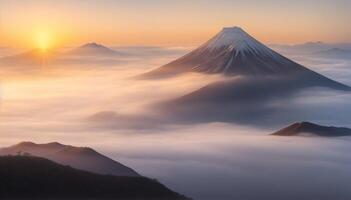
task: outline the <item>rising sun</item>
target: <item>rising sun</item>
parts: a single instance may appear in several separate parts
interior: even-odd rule
[[[43,51],[46,51],[51,47],[52,43],[52,36],[49,32],[45,31],[41,31],[36,34],[35,44],[37,48]]]

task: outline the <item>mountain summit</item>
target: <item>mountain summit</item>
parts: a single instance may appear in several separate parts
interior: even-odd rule
[[[296,71],[303,70],[303,67],[286,58],[267,47],[248,34],[241,27],[230,27],[225,28],[208,41],[190,53],[155,70],[144,75],[147,76],[153,77],[164,76],[168,76],[191,71],[214,74],[215,73],[229,75],[270,75],[286,73],[292,71]]]
[[[204,45],[201,46],[211,50],[220,49],[224,48],[228,50],[234,50],[238,52],[238,53],[242,53],[248,51],[252,52],[253,53],[264,53],[271,52],[272,51],[259,42],[252,37],[241,28],[239,27],[226,27],[214,37],[204,44]]]

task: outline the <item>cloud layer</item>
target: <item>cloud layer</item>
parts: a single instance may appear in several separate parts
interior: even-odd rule
[[[0,146],[7,146],[21,141],[48,142],[55,141],[80,146],[90,146],[137,170],[141,174],[159,179],[174,190],[200,200],[225,200],[240,199],[244,200],[263,199],[351,199],[349,188],[351,177],[350,138],[306,138],[302,137],[284,138],[266,135],[276,130],[274,126],[254,127],[246,123],[239,125],[235,123],[184,123],[160,112],[159,103],[180,97],[209,84],[221,80],[221,77],[192,74],[165,80],[134,80],[134,76],[159,66],[181,55],[181,51],[171,49],[134,47],[127,50],[135,56],[127,61],[104,64],[98,66],[84,64],[48,66],[26,73],[8,68],[2,68],[0,120]],[[334,125],[351,127],[351,95],[339,92],[316,89],[310,89],[287,95],[282,98],[266,98],[268,94],[256,95],[257,104],[243,113],[231,113],[241,120],[260,118],[265,120],[257,121],[264,124],[279,121],[282,127],[295,121],[309,120],[326,125]],[[294,54],[294,59],[331,78],[350,84],[350,61],[315,58],[301,54]],[[272,112],[266,117],[260,116],[257,111],[265,113],[267,108]],[[248,103],[243,100],[237,99],[241,106]]]

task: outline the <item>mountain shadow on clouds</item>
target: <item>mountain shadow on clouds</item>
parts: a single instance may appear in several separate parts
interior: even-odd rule
[[[90,125],[97,125],[98,128],[109,129],[118,129],[129,128],[141,130],[160,129],[168,128],[177,125],[216,122],[224,122],[263,127],[276,128],[285,124],[289,124],[293,121],[310,120],[338,120],[341,124],[347,117],[347,112],[351,110],[349,107],[341,107],[335,103],[321,106],[320,104],[305,106],[295,101],[302,96],[308,98],[318,98],[319,92],[326,92],[334,95],[340,93],[350,93],[350,88],[347,86],[326,78],[305,75],[300,75],[284,77],[269,76],[263,77],[234,77],[210,84],[186,95],[173,99],[152,104],[145,112],[132,115],[121,114],[111,111],[105,111],[99,112],[89,117],[88,121]],[[330,119],[330,112],[342,109],[341,111]]]
[[[213,83],[189,94],[163,103],[156,106],[165,115],[171,116],[176,120],[182,123],[217,122],[225,122],[263,126],[278,125],[300,120],[305,117],[308,111],[305,112],[303,107],[295,107],[292,103],[298,93],[307,89],[318,90],[318,88],[325,90],[334,89],[342,91],[350,91],[350,88],[337,82],[330,84],[331,82],[320,79],[316,79],[306,76],[294,76],[296,77],[284,78],[276,77],[254,78],[244,77]]]

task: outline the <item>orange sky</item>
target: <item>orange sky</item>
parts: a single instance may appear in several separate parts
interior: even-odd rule
[[[174,1],[158,0],[130,1],[95,0],[75,1],[63,0],[59,1],[43,0],[0,0],[0,46],[24,47],[26,48],[44,46],[44,42],[51,46],[71,46],[93,41],[109,45],[196,45],[208,39],[225,26],[240,26],[256,38],[266,43],[297,43],[309,41],[342,42],[351,42],[351,26],[348,25],[351,18],[351,1],[345,0],[303,0],[290,1],[268,0],[249,0],[245,1],[213,0],[196,0],[192,1],[180,0]]]

